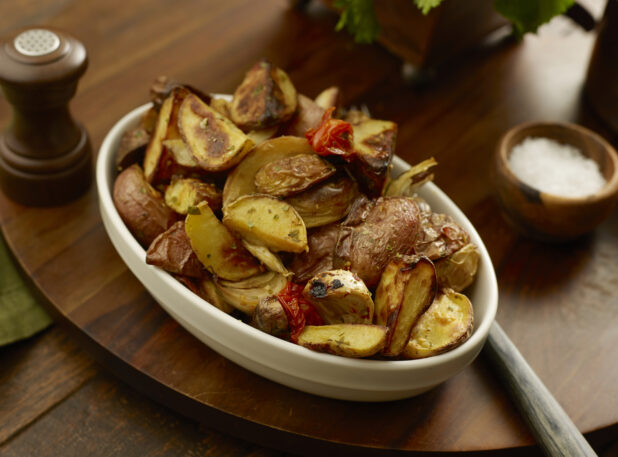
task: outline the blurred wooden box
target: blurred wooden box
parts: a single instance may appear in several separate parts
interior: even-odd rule
[[[416,67],[423,68],[436,66],[479,42],[491,32],[510,22],[495,11],[492,0],[445,0],[442,4],[425,15],[419,9],[412,0],[375,0],[374,4],[377,17],[381,27],[379,42],[392,52]],[[332,1],[326,0],[327,4],[332,7]]]

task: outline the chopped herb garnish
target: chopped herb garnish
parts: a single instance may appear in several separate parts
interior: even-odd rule
[[[200,209],[197,207],[192,205],[187,208],[187,213],[191,215],[201,215]]]
[[[262,84],[260,84],[254,88],[252,92],[252,95],[255,96],[259,94],[263,91],[264,87]]]
[[[277,214],[276,213],[273,217],[274,220],[278,220],[279,219],[279,215]]]
[[[288,237],[289,237],[296,241],[300,241],[299,238],[299,230],[295,230],[288,233]]]

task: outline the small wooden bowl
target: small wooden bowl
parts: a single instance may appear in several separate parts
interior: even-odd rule
[[[546,241],[564,241],[572,239],[591,231],[610,214],[618,199],[618,155],[613,147],[597,134],[579,125],[565,123],[533,122],[516,126],[505,133],[498,143],[493,168],[493,179],[498,200],[508,218],[513,225],[529,236]],[[520,181],[511,170],[508,164],[508,159],[512,149],[528,137],[543,137],[576,147],[587,157],[595,161],[607,182],[597,193],[583,197],[564,197],[543,192]]]

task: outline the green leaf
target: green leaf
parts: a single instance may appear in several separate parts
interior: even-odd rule
[[[432,9],[440,5],[443,1],[444,0],[414,0],[414,2],[418,8],[422,11],[422,13],[426,15]]]
[[[335,28],[338,32],[344,28],[352,35],[357,43],[370,43],[376,40],[380,32],[380,28],[375,13],[373,0],[335,0],[334,6],[341,10],[341,16]]]
[[[539,26],[547,22],[555,16],[564,13],[574,2],[574,0],[494,0],[495,9],[502,15],[511,21],[520,35],[530,32],[536,32]]]

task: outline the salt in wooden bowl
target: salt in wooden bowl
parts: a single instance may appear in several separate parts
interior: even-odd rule
[[[499,141],[494,158],[492,174],[497,199],[510,222],[528,236],[546,241],[564,241],[573,239],[591,231],[609,215],[618,201],[618,155],[613,147],[599,135],[582,126],[566,123],[534,122],[516,126],[507,131]],[[606,182],[601,189],[589,195],[581,197],[569,197],[551,194],[530,186],[516,176],[509,164],[509,158],[513,148],[529,137],[546,138],[577,148],[584,156],[598,163],[600,174],[605,178]]]

